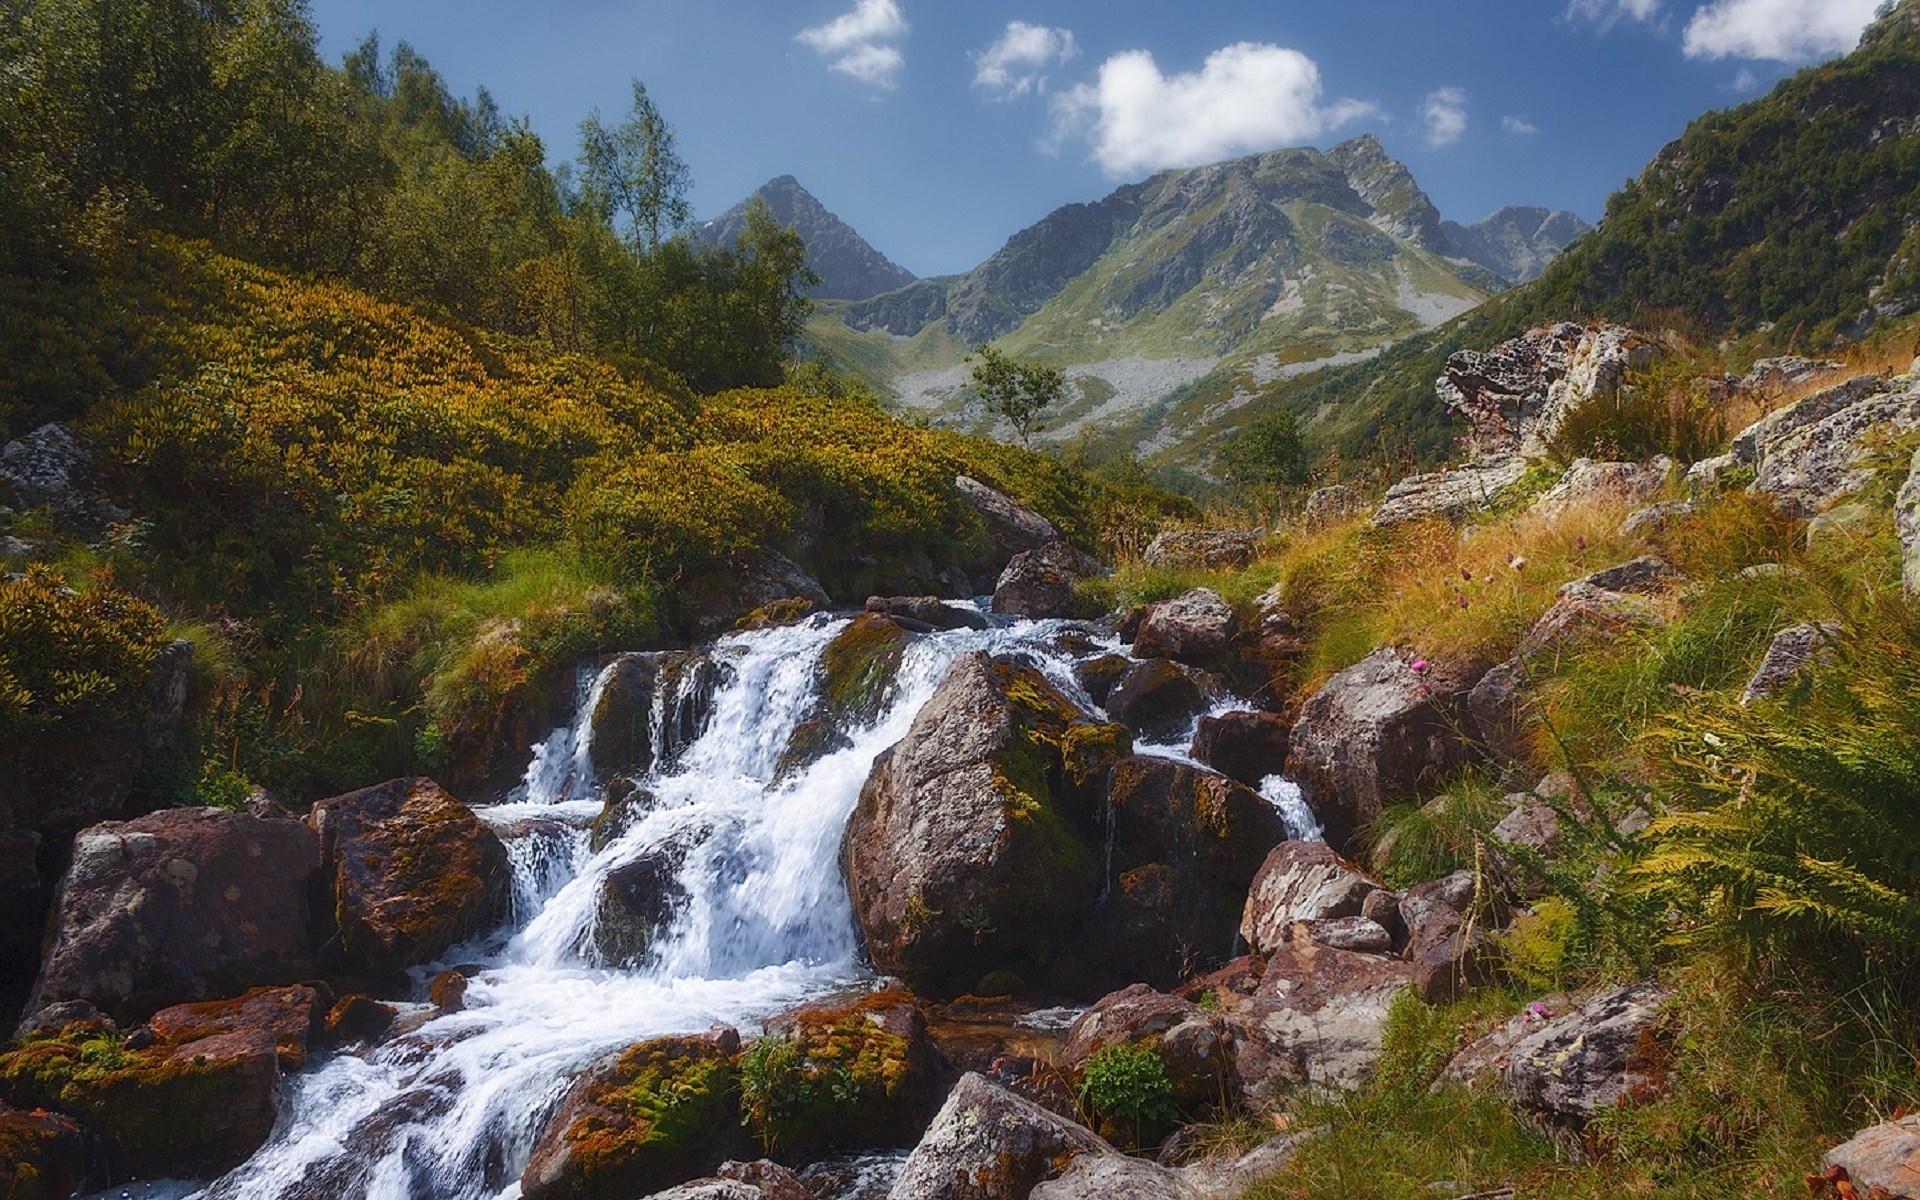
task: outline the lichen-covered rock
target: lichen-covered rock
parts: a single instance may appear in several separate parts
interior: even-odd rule
[[[953,481],[961,500],[980,517],[998,561],[1004,562],[1025,551],[1034,550],[1061,539],[1054,527],[1036,512],[1008,496],[970,477],[961,475]]]
[[[1189,529],[1163,531],[1155,536],[1142,555],[1143,564],[1156,568],[1222,570],[1242,568],[1253,561],[1257,531],[1242,529]]]
[[[41,1111],[22,1112],[0,1104],[0,1198],[7,1200],[63,1200],[80,1193],[90,1191],[105,1182],[99,1174],[85,1134],[77,1122],[63,1115]]]
[[[1032,1200],[1105,1200],[1110,1197],[1124,1197],[1128,1200],[1199,1200],[1208,1193],[1197,1190],[1183,1171],[1143,1159],[1116,1154],[1081,1154],[1058,1178],[1038,1184],[1029,1195]]]
[[[1207,588],[1195,588],[1172,599],[1148,605],[1134,637],[1133,652],[1139,658],[1164,657],[1203,663],[1224,652],[1237,627],[1232,607],[1217,592]]]
[[[1624,519],[1618,529],[1619,536],[1623,538],[1634,538],[1664,533],[1697,512],[1697,506],[1690,500],[1673,500],[1654,504],[1633,511]]]
[[[1671,991],[1656,983],[1642,983],[1603,992],[1573,1011],[1545,1024],[1514,1045],[1502,1071],[1502,1083],[1522,1106],[1555,1121],[1578,1124],[1634,1095],[1645,1095],[1660,1087],[1659,1068],[1643,1054],[1642,1038],[1653,1026]]]
[[[1288,775],[1298,783],[1333,847],[1351,849],[1357,832],[1381,813],[1387,803],[1438,782],[1481,754],[1466,697],[1488,668],[1477,662],[1429,662],[1386,646],[1338,674],[1305,703],[1291,733]]]
[[[1158,992],[1143,983],[1106,995],[1073,1022],[1059,1064],[1071,1077],[1079,1078],[1093,1055],[1110,1046],[1144,1047],[1159,1057],[1172,1087],[1174,1104],[1183,1112],[1195,1116],[1208,1106],[1219,1106],[1232,1089],[1232,1042],[1221,1017],[1183,999]]]
[[[1310,532],[1315,532],[1337,523],[1357,517],[1366,512],[1367,504],[1364,495],[1348,485],[1335,484],[1315,489],[1308,497],[1302,511],[1301,524]]]
[[[1608,324],[1585,327],[1570,322],[1538,327],[1486,351],[1463,350],[1452,354],[1434,388],[1444,405],[1471,423],[1476,453],[1515,453],[1532,459],[1545,456],[1570,417],[1593,400],[1614,397],[1626,386],[1629,371],[1649,364],[1656,348],[1652,339],[1626,327]]]
[[[1274,847],[1264,860],[1247,893],[1239,932],[1256,953],[1268,954],[1292,942],[1294,924],[1361,916],[1367,896],[1383,889],[1352,864],[1342,860],[1330,846],[1320,842],[1286,841]]]
[[[1100,887],[1100,864],[1094,848],[1094,813],[1110,764],[1131,749],[1124,728],[1101,724],[1076,708],[1033,668],[972,653],[955,660],[901,742],[878,757],[845,832],[842,851],[854,911],[873,962],[883,971],[931,984],[930,991],[966,991],[984,975],[1003,968],[1039,978],[1091,908]]]
[[[75,839],[73,863],[58,887],[50,945],[26,1008],[28,1014],[61,1001],[82,999],[123,1020],[137,1020],[168,1004],[237,993],[252,987],[288,984],[316,973],[307,920],[308,889],[319,862],[317,838],[301,823],[205,809],[174,809],[154,813],[128,822],[108,822],[85,830]]]
[[[710,657],[692,650],[621,654],[604,668],[588,730],[590,753],[595,773],[603,780],[618,776],[642,777],[655,767],[670,768],[706,727],[719,672]]]
[[[1196,716],[1209,706],[1212,681],[1198,670],[1157,656],[1132,662],[1112,683],[1104,702],[1109,714],[1144,738],[1159,742],[1170,742],[1183,738]]]
[[[222,1032],[178,1042],[156,1039],[139,1050],[108,1028],[78,1023],[51,1037],[30,1042],[0,1057],[0,1101],[25,1110],[48,1109],[64,1112],[101,1141],[111,1170],[122,1176],[204,1178],[222,1174],[249,1158],[270,1135],[281,1106],[279,1055],[274,1034],[263,1027]]]
[[[1664,491],[1677,465],[1671,458],[1663,455],[1644,462],[1598,462],[1585,458],[1577,459],[1558,482],[1535,500],[1529,510],[1533,514],[1553,521],[1578,506],[1602,503],[1636,507],[1654,501]]]
[[[1433,1085],[1436,1089],[1447,1084],[1475,1087],[1498,1075],[1507,1063],[1514,1047],[1547,1024],[1579,1004],[1578,998],[1566,993],[1557,993],[1529,1003],[1515,1016],[1472,1041],[1452,1058]]]
[[[807,1005],[768,1021],[765,1037],[742,1054],[742,1110],[761,1144],[784,1154],[831,1148],[849,1150],[909,1144],[924,1127],[938,1101],[936,1056],[924,1019],[912,994],[889,988],[852,1001]]]
[[[788,1169],[769,1160],[762,1159],[751,1162],[728,1162],[720,1164],[711,1178],[697,1180],[656,1193],[645,1200],[816,1200],[814,1193]]]
[[[1781,631],[1774,636],[1762,661],[1746,685],[1741,698],[1742,706],[1776,696],[1805,670],[1831,661],[1836,653],[1840,628],[1832,622],[1798,624]]]
[[[1217,717],[1203,716],[1198,723],[1191,749],[1194,758],[1205,765],[1251,787],[1258,787],[1267,777],[1284,773],[1289,747],[1291,724],[1276,714],[1251,711],[1227,713]]]
[[[1813,360],[1797,355],[1764,358],[1756,361],[1740,379],[1737,386],[1742,391],[1772,396],[1816,380],[1823,376],[1836,374],[1846,369],[1846,363],[1834,360]]]
[[[1563,843],[1564,835],[1558,815],[1554,808],[1538,796],[1529,794],[1510,797],[1515,803],[1509,813],[1489,831],[1493,839],[1508,847],[1522,847],[1538,853],[1549,855],[1557,853]]]
[[[835,636],[822,653],[822,690],[829,715],[843,729],[871,723],[880,712],[901,664],[910,635],[899,624],[879,614],[867,613],[853,619]]]
[[[1867,375],[1830,388],[1761,419],[1734,439],[1733,450],[1737,460],[1757,467],[1752,491],[1771,497],[1783,512],[1796,517],[1811,517],[1867,486],[1873,477],[1872,460],[1879,442],[1920,428],[1920,381],[1906,376],[1890,380]]]
[[[236,999],[192,1003],[161,1009],[145,1025],[159,1043],[182,1044],[218,1035],[263,1031],[273,1040],[281,1069],[291,1073],[305,1066],[309,1043],[320,1030],[333,997],[322,987],[304,984],[280,989],[257,988]]]
[[[1895,528],[1902,550],[1902,579],[1905,590],[1910,594],[1920,593],[1920,450],[1916,450],[1909,467],[1909,473],[1896,495],[1894,503]]]
[[[748,1145],[737,1105],[738,1070],[733,1059],[739,1048],[738,1035],[726,1029],[708,1036],[653,1039],[601,1059],[574,1082],[540,1135],[521,1179],[522,1196],[529,1200],[628,1200],[700,1177],[726,1159],[747,1157]]]
[[[1258,1106],[1276,1097],[1288,1087],[1304,1082],[1323,1087],[1354,1088],[1366,1081],[1383,1053],[1384,1027],[1394,999],[1412,982],[1412,967],[1397,959],[1316,945],[1303,934],[1273,950],[1254,996],[1229,998],[1222,1007],[1236,1043],[1235,1071],[1247,1101]]]
[[[1388,928],[1372,918],[1362,915],[1308,921],[1301,923],[1309,939],[1316,944],[1336,949],[1385,954],[1393,949],[1393,937]]]
[[[320,840],[321,871],[329,897],[335,939],[322,956],[352,971],[378,978],[396,976],[411,966],[433,960],[462,939],[481,933],[506,915],[510,884],[507,853],[498,836],[466,807],[428,778],[402,778],[316,803],[310,818]]]
[[[1431,518],[1457,519],[1495,508],[1507,500],[1528,471],[1528,461],[1516,455],[1473,462],[1457,468],[1410,476],[1392,485],[1371,518],[1371,525],[1383,528],[1410,521]]]
[[[1021,552],[1011,560],[996,582],[991,603],[992,611],[999,614],[1037,619],[1071,617],[1076,610],[1076,589],[1081,580],[1097,577],[1101,570],[1099,562],[1061,540],[1036,549]]]
[[[1828,1168],[1841,1168],[1859,1196],[1920,1197],[1920,1116],[1908,1116],[1869,1127],[1826,1154],[1822,1163]]]
[[[1087,1129],[996,1086],[977,1073],[968,1073],[961,1078],[905,1163],[888,1200],[1025,1200],[1041,1182],[1060,1176],[1077,1156],[1115,1154],[1112,1147]]]
[[[1109,653],[1076,662],[1073,668],[1075,679],[1095,703],[1105,707],[1115,685],[1132,665],[1132,660],[1122,655]]]

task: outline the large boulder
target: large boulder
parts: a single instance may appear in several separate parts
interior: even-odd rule
[[[1012,498],[968,476],[962,475],[953,480],[960,499],[980,517],[998,561],[1006,561],[1025,551],[1035,550],[1060,539],[1059,533],[1045,518]]]
[[[1101,867],[1094,848],[1095,812],[1111,763],[1131,748],[1124,728],[1099,723],[1073,705],[1033,667],[971,653],[956,659],[900,743],[878,756],[844,835],[842,852],[852,903],[873,962],[880,970],[929,983],[933,990],[965,990],[989,972],[1002,969],[1043,974],[1092,907],[1100,889]]]
[[[1920,1197],[1920,1116],[1907,1116],[1869,1127],[1825,1155],[1823,1163],[1830,1173],[1836,1168],[1845,1173],[1841,1177],[1853,1184],[1855,1196]]]
[[[402,778],[316,803],[309,818],[320,839],[321,868],[334,932],[322,950],[323,964],[375,978],[396,977],[411,966],[432,961],[462,939],[482,933],[506,915],[511,881],[507,852],[499,837],[466,807],[428,778]]]
[[[1452,520],[1493,509],[1512,497],[1528,471],[1529,461],[1517,455],[1475,461],[1460,467],[1406,477],[1392,485],[1369,521],[1373,526],[1382,528],[1416,520],[1436,518]]]
[[[822,585],[798,565],[776,551],[766,549],[758,560],[734,567],[731,575],[701,602],[696,621],[699,631],[710,635],[723,632],[751,614],[772,609],[776,606],[795,607],[784,602],[797,601],[815,609],[824,609],[832,602]]]
[[[1076,610],[1076,589],[1081,580],[1097,577],[1101,570],[1099,562],[1063,541],[1055,541],[1036,549],[1024,551],[1014,556],[996,582],[991,603],[992,611],[999,614],[1037,619],[1071,617]]]
[[[1245,896],[1269,849],[1286,838],[1285,824],[1271,804],[1246,787],[1216,773],[1155,755],[1121,758],[1110,771],[1105,838],[1106,897],[1077,950],[1091,974],[1073,990],[1143,981],[1168,988],[1195,968],[1207,968],[1231,956]]]
[[[1338,674],[1305,703],[1291,733],[1288,775],[1297,781],[1332,846],[1352,850],[1357,833],[1392,801],[1438,782],[1476,758],[1480,751],[1466,697],[1488,668],[1477,662],[1429,662],[1386,646]]]
[[[1601,504],[1638,508],[1660,498],[1677,466],[1673,459],[1663,455],[1644,462],[1598,462],[1585,458],[1577,459],[1555,485],[1535,499],[1530,509],[1531,514],[1554,520],[1579,507]]]
[[[1189,529],[1163,531],[1155,536],[1142,555],[1142,560],[1147,567],[1170,569],[1228,570],[1244,567],[1254,560],[1257,531],[1242,529]]]
[[[1873,479],[1875,456],[1884,440],[1920,429],[1920,378],[1863,376],[1812,395],[1755,423],[1733,440],[1735,461],[1754,465],[1756,473],[1752,491],[1771,497],[1777,506],[1790,516],[1810,518],[1866,487]]]
[[[1486,351],[1463,350],[1452,354],[1434,388],[1447,409],[1467,420],[1473,429],[1473,448],[1478,454],[1513,453],[1533,459],[1544,457],[1572,415],[1593,400],[1615,397],[1626,384],[1628,372],[1651,362],[1656,344],[1647,336],[1619,325],[1580,326],[1570,322],[1538,327]]]
[[[1091,1131],[991,1083],[979,1074],[969,1072],[961,1078],[905,1163],[888,1200],[1025,1200],[1041,1182],[1058,1177],[1078,1156],[1114,1154],[1113,1148]]]
[[[26,1008],[29,1013],[64,1000],[85,1000],[122,1020],[137,1020],[168,1004],[234,994],[252,987],[288,984],[316,973],[307,919],[309,886],[320,861],[315,833],[297,821],[265,819],[213,809],[174,809],[88,828],[75,839],[73,863],[59,885],[48,950]]]
[[[896,987],[875,992],[851,1002],[829,1002],[804,1006],[768,1021],[765,1037],[743,1055],[743,1114],[762,1144],[788,1155],[830,1148],[850,1150],[909,1145],[924,1127],[940,1099],[937,1084],[937,1055],[914,995]]]
[[[218,1035],[264,1033],[273,1040],[280,1067],[287,1072],[299,1071],[306,1063],[310,1041],[321,1031],[334,998],[324,985],[303,984],[285,988],[257,988],[238,998],[172,1006],[155,1013],[145,1026],[159,1043],[183,1044]]]
[[[1059,1065],[1070,1077],[1080,1078],[1094,1054],[1113,1046],[1150,1049],[1159,1058],[1172,1087],[1174,1104],[1187,1114],[1196,1115],[1209,1106],[1220,1106],[1232,1091],[1232,1041],[1222,1018],[1188,1001],[1156,991],[1145,984],[1135,984],[1104,997],[1077,1018],[1069,1029]]]
[[[1183,739],[1197,715],[1207,710],[1219,685],[1206,673],[1165,658],[1134,660],[1111,683],[1103,699],[1109,714],[1144,738],[1157,742],[1172,742]]]
[[[643,776],[655,767],[670,768],[703,731],[710,716],[714,691],[719,681],[719,670],[707,655],[688,651],[620,654],[603,669],[588,727],[588,751],[596,774],[603,780],[619,776]]]
[[[1148,605],[1134,638],[1133,651],[1138,658],[1167,657],[1189,662],[1205,662],[1223,653],[1236,630],[1236,618],[1231,606],[1213,589],[1195,588],[1175,598]]]
[[[1290,742],[1290,723],[1276,714],[1253,711],[1241,711],[1200,717],[1190,751],[1197,761],[1250,787],[1259,787],[1267,777],[1284,773]]]
[[[1553,1122],[1578,1125],[1631,1097],[1646,1097],[1660,1088],[1659,1065],[1646,1057],[1642,1037],[1653,1027],[1671,990],[1657,983],[1642,983],[1601,992],[1573,1011],[1548,1022],[1514,1044],[1500,1073],[1505,1087],[1521,1106]]]
[[[749,1146],[738,1116],[738,1035],[730,1029],[719,1029],[707,1036],[651,1039],[600,1059],[573,1083],[545,1125],[520,1180],[525,1200],[627,1200],[695,1179],[726,1159],[746,1157]]]
[[[1328,1088],[1355,1088],[1367,1080],[1383,1053],[1385,1024],[1395,998],[1413,982],[1409,964],[1387,956],[1342,950],[1315,944],[1302,928],[1290,942],[1274,949],[1252,997],[1226,997],[1222,1007],[1236,1043],[1235,1071],[1248,1104],[1262,1105],[1302,1082]]]
[[[1247,894],[1239,932],[1256,954],[1271,954],[1293,941],[1295,924],[1362,916],[1368,896],[1383,889],[1352,864],[1342,860],[1330,846],[1321,842],[1287,841],[1275,846],[1266,856]]]

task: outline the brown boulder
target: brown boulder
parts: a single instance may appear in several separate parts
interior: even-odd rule
[[[1147,605],[1133,640],[1133,652],[1138,658],[1167,657],[1190,662],[1205,662],[1223,653],[1237,628],[1236,617],[1230,605],[1213,589],[1196,588],[1172,599]]]
[[[324,1022],[331,996],[313,985],[302,985],[279,989],[256,989],[237,999],[172,1006],[155,1013],[146,1026],[159,1043],[182,1044],[217,1035],[263,1032],[273,1040],[281,1069],[290,1073],[305,1066],[310,1041]]]
[[[1218,717],[1202,716],[1198,722],[1191,751],[1196,760],[1250,787],[1258,788],[1267,777],[1284,773],[1289,750],[1290,724],[1278,715],[1262,712],[1245,711],[1227,713]]]
[[[289,984],[316,974],[307,921],[308,889],[319,860],[315,834],[299,822],[263,819],[209,808],[164,810],[127,822],[109,822],[87,829],[75,839],[73,862],[58,888],[50,945],[25,1011],[30,1013],[63,1000],[84,999],[122,1020],[138,1020],[168,1004],[239,993],[253,987]]]
[[[65,1200],[79,1193],[93,1190],[105,1182],[98,1172],[87,1136],[78,1123],[63,1115],[41,1111],[22,1112],[0,1104],[0,1196],[7,1200]]]
[[[1107,995],[1076,1019],[1069,1031],[1059,1066],[1072,1077],[1082,1076],[1090,1059],[1101,1050],[1114,1045],[1149,1048],[1158,1056],[1172,1085],[1174,1105],[1193,1116],[1209,1106],[1220,1106],[1229,1096],[1232,1083],[1232,1040],[1221,1017],[1185,1000],[1156,991],[1143,983]]]
[[[999,577],[993,592],[991,608],[994,613],[1038,619],[1071,617],[1076,609],[1076,587],[1081,580],[1096,577],[1102,569],[1097,561],[1063,541],[1056,541],[1037,549],[1024,551],[1014,557]]]
[[[1242,1091],[1249,1103],[1262,1104],[1303,1081],[1320,1087],[1354,1088],[1366,1080],[1383,1053],[1385,1024],[1394,1000],[1412,981],[1411,967],[1395,959],[1314,945],[1302,932],[1294,941],[1277,948],[1270,956],[1254,996],[1230,1001],[1224,1011],[1236,1045],[1235,1071]]]
[[[1408,890],[1399,900],[1398,912],[1407,934],[1406,958],[1414,969],[1414,986],[1430,1004],[1453,1000],[1488,980],[1493,960],[1486,930],[1473,918],[1475,882],[1473,871],[1464,871]]]
[[[1249,888],[1238,932],[1256,953],[1269,954],[1293,941],[1295,923],[1363,916],[1366,900],[1383,888],[1341,857],[1329,846],[1321,842],[1284,841],[1267,854]]]
[[[1109,715],[1144,737],[1162,743],[1184,738],[1196,715],[1206,710],[1210,701],[1209,692],[1217,686],[1204,672],[1157,656],[1133,662],[1114,681],[1104,701]]]
[[[407,777],[316,803],[310,819],[320,838],[321,866],[336,932],[322,955],[349,970],[378,978],[397,976],[411,966],[433,960],[462,939],[484,932],[505,915],[511,881],[506,850],[498,837],[466,807],[429,779]]]
[[[1018,501],[970,477],[964,475],[955,477],[954,484],[960,499],[980,517],[997,560],[1003,562],[1024,551],[1035,550],[1060,539],[1057,530],[1043,517]]]
[[[830,1147],[847,1150],[904,1145],[917,1137],[939,1103],[936,1053],[915,997],[892,987],[848,1002],[831,1002],[804,1006],[768,1021],[765,1038],[743,1054],[743,1115],[762,1145],[787,1155]]]
[[[1920,1197],[1920,1116],[1908,1116],[1869,1127],[1825,1155],[1824,1164],[1828,1169],[1839,1168],[1854,1186],[1856,1195],[1885,1195],[1889,1197]]]

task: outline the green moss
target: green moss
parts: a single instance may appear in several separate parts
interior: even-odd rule
[[[634,1046],[623,1053],[611,1077],[588,1092],[589,1111],[566,1129],[576,1190],[592,1195],[621,1191],[648,1192],[669,1185],[691,1168],[712,1139],[735,1120],[739,1073],[731,1059],[712,1046],[680,1039],[659,1039]]]
[[[843,725],[865,724],[877,717],[902,660],[909,634],[893,621],[876,614],[862,614],[847,625],[823,651],[824,691],[830,711]]]
[[[887,1032],[868,1014],[875,1005],[898,1002],[883,992],[841,1011],[802,1015],[791,1036],[768,1036],[748,1047],[740,1057],[742,1116],[769,1154],[828,1144],[870,1145],[882,1131],[898,1124],[902,1106],[910,1102],[922,1068],[908,1039]]]

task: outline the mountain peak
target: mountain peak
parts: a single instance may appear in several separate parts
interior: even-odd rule
[[[776,220],[797,230],[807,247],[807,263],[822,279],[808,294],[817,299],[861,300],[911,284],[917,277],[888,259],[820,202],[791,174],[774,178],[718,218],[698,224],[693,232],[709,245],[731,245],[740,235],[747,206],[754,197],[764,201]]]

